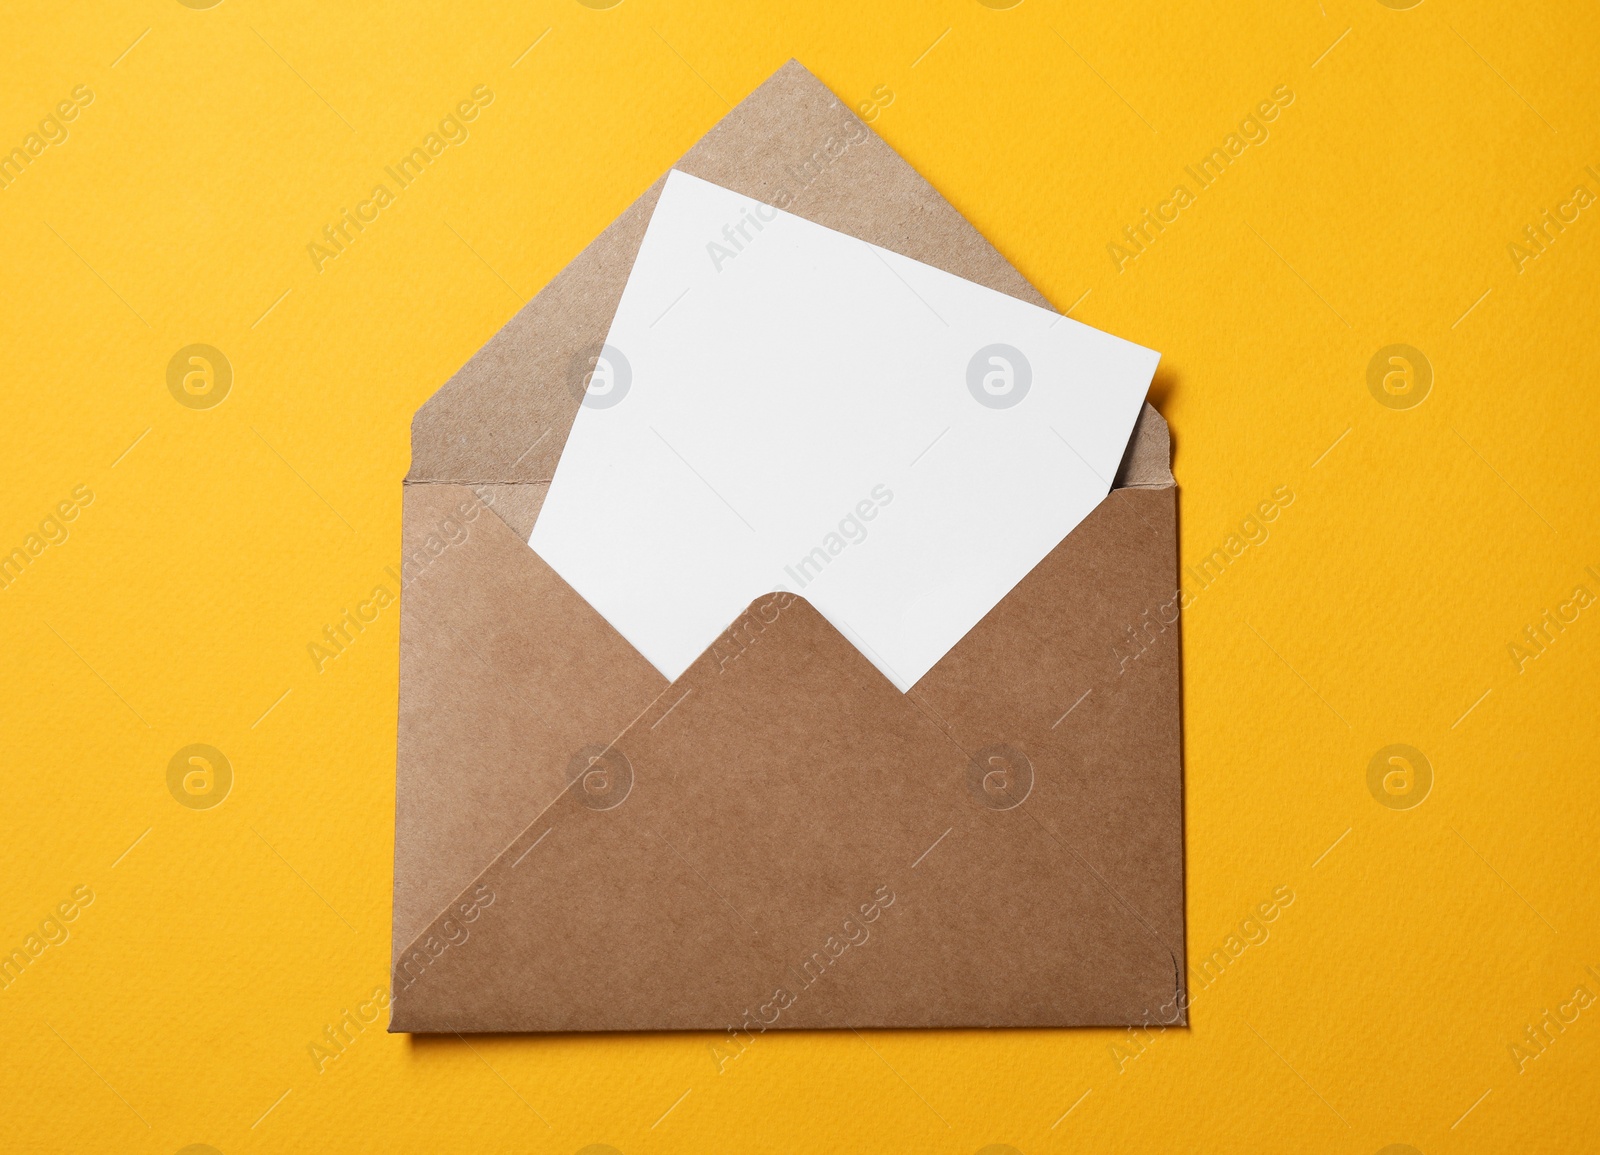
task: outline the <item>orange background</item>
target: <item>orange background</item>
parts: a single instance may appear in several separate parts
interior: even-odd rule
[[[1571,1151],[1596,1146],[1600,1036],[1600,953],[1595,882],[1600,615],[1600,544],[1594,482],[1600,205],[1576,206],[1575,187],[1600,195],[1600,22],[1588,4],[1427,1],[1402,12],[1371,0],[1204,6],[1028,0],[1003,12],[970,0],[796,5],[715,3],[315,4],[299,0],[108,0],[87,8],[22,0],[0,15],[0,151],[38,146],[0,192],[5,414],[0,436],[0,551],[40,549],[0,593],[5,804],[0,814],[0,949],[42,947],[0,991],[0,1144],[15,1150],[569,1152],[1003,1150]],[[395,562],[410,414],[435,388],[728,108],[792,55],[840,93],[1063,310],[1165,354],[1154,397],[1175,430],[1184,565],[1198,565],[1282,486],[1295,498],[1184,614],[1190,963],[1221,949],[1227,968],[1195,995],[1192,1030],[771,1034],[720,1074],[706,1036],[414,1039],[369,1028],[320,1070],[310,1044],[387,981],[398,619],[391,609],[319,673],[307,648]],[[469,132],[320,272],[307,248],[478,85],[493,93]],[[1282,85],[1293,97],[1209,189],[1185,175]],[[197,742],[222,753],[233,780],[197,800],[167,783],[173,755]],[[1182,183],[1193,201],[1131,261],[1107,249]],[[210,380],[168,389],[168,364],[195,343],[220,351]],[[1262,935],[1240,924],[1281,887],[1294,894]],[[1548,610],[1542,653],[1518,658]],[[43,124],[80,84],[91,99]]]

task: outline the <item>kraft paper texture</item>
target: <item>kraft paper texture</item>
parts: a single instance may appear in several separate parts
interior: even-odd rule
[[[1147,406],[1108,498],[906,695],[897,691],[798,595],[759,598],[683,676],[670,685],[525,545],[658,193],[658,181],[418,410],[403,501],[401,644],[391,1030],[420,1032],[1183,1024],[1186,1020],[1179,647],[1161,646],[1137,663],[1118,662],[1114,643],[1131,627],[1154,629],[1177,586],[1176,494],[1165,422]],[[749,96],[676,164],[685,171],[1039,305],[1048,304],[943,198],[801,66],[792,61]]]

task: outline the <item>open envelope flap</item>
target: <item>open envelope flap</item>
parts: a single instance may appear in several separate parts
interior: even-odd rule
[[[907,696],[902,694],[800,597],[777,593],[756,603],[619,737],[570,765],[568,786],[395,960],[394,1031],[744,1029],[747,1009],[770,1027],[1099,1025],[1184,1020],[1180,740],[1175,709],[1149,717],[1150,694],[1177,702],[1177,632],[1130,663],[1116,661],[1106,640],[1172,595],[1174,488],[1116,490]]]
[[[1041,307],[1050,305],[934,188],[799,63],[792,60],[742,101],[676,163],[682,171]],[[447,481],[468,484],[547,484],[553,475],[581,399],[585,377],[605,339],[665,179],[657,181],[468,361],[417,413],[413,421],[411,481]],[[541,493],[507,495],[500,508],[516,507],[530,529]]]

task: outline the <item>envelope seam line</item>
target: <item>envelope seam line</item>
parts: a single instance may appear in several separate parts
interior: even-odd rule
[[[912,865],[911,869],[915,870],[920,864],[955,827],[951,826],[934,841]]]
[[[1071,714],[1084,700],[1092,694],[1092,688],[1083,693],[1056,721],[1050,728],[1052,732]]]
[[[676,700],[671,707],[670,707],[649,728],[653,731],[684,701],[694,692],[694,687],[690,687],[687,691]]]
[[[512,862],[512,867],[516,868],[553,830],[554,825],[544,831],[517,859]]]

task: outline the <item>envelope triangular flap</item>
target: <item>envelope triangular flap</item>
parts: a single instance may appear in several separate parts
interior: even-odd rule
[[[780,593],[758,602],[614,740],[567,764],[565,788],[396,958],[393,1029],[414,1031],[716,1029],[739,1024],[743,1001],[772,998],[767,986],[813,995],[767,1026],[1078,1026],[1186,1020],[1177,630],[1152,635],[1141,653],[1118,633],[1173,600],[1174,488],[1117,489],[916,686],[904,696],[802,599]],[[833,965],[879,930],[877,951],[858,949],[848,970]],[[874,904],[887,897],[899,910],[879,928]]]
[[[403,537],[394,901],[394,950],[408,942],[565,786],[567,763],[581,748],[618,734],[668,684],[660,674],[527,546],[471,487],[444,484],[406,485],[402,514]]]
[[[418,1031],[692,1029],[740,1027],[757,1006],[765,1027],[1009,1026],[1122,1023],[1175,996],[1175,955],[1160,934],[1131,914],[1090,858],[1063,847],[1059,809],[1074,800],[1044,773],[1027,793],[989,798],[969,756],[919,705],[900,693],[801,597],[776,595],[758,602],[532,824],[401,959],[395,975],[395,1029]]]
[[[422,949],[441,980],[452,968],[430,951],[451,939],[489,874],[512,869],[550,817],[571,810],[578,829],[596,813],[573,799],[570,775],[637,719],[618,749],[645,742],[644,782],[655,756],[639,727],[675,733],[661,711],[697,705],[664,680],[524,544],[578,406],[583,372],[604,338],[660,187],[659,181],[511,321],[417,413],[404,507],[395,902],[396,1030],[486,1030],[681,1025],[721,1027],[722,994],[771,964],[843,895],[825,888],[814,912],[791,912],[749,943],[718,939],[727,954],[682,957],[707,977],[716,998],[678,988],[675,1005],[647,999],[627,1015],[575,993],[564,1011],[489,995],[517,978],[495,972],[421,984],[406,977]],[[906,937],[963,968],[973,959],[942,927],[976,928],[983,901],[997,902],[1056,950],[1052,983],[1076,993],[1022,995],[924,973],[916,998],[940,1007],[916,1012],[867,982],[855,1001],[820,989],[785,1025],[992,1023],[1138,1022],[1182,992],[1181,778],[1176,627],[1129,668],[1111,661],[1117,634],[1169,599],[1175,584],[1175,503],[1165,423],[1146,406],[1110,498],[914,689],[902,697],[808,607],[765,642],[780,669],[810,646],[873,673],[873,690],[852,703],[838,697],[849,679],[829,678],[816,707],[835,706],[874,733],[916,723],[907,750],[936,749],[928,764],[972,768],[998,744],[1035,759],[1040,793],[1015,812],[1032,830],[1004,860],[979,856],[927,896]],[[1045,302],[963,218],[804,69],[792,62],[737,107],[679,163],[687,171],[1037,304]],[[590,866],[497,924],[516,969],[562,961],[528,951],[578,932],[626,945],[661,929],[656,911],[627,912],[626,891],[645,885],[672,928],[728,914],[700,858],[685,856],[656,883],[617,867],[642,845],[657,855],[664,830],[640,833],[643,806],[600,828],[613,841],[576,854]],[[994,897],[984,870],[1009,870],[1025,893],[1054,871],[1065,906]],[[604,925],[570,924],[550,894],[582,894]],[[837,814],[807,810],[824,828],[885,822],[881,806]],[[781,747],[805,742],[806,726],[762,716],[759,730]],[[718,810],[681,811],[693,841]],[[668,992],[640,973],[636,989],[662,997]],[[1066,695],[1089,681],[1094,691],[1074,705]],[[1014,975],[1003,957],[989,959],[995,974]],[[502,916],[520,904],[497,898]]]
[[[748,96],[679,160],[676,168],[1047,309],[1050,304],[939,193],[800,64],[792,60]],[[416,414],[413,424],[412,467],[407,480],[482,484],[547,482],[552,476],[580,401],[582,373],[606,336],[664,180],[656,182],[467,362]]]

